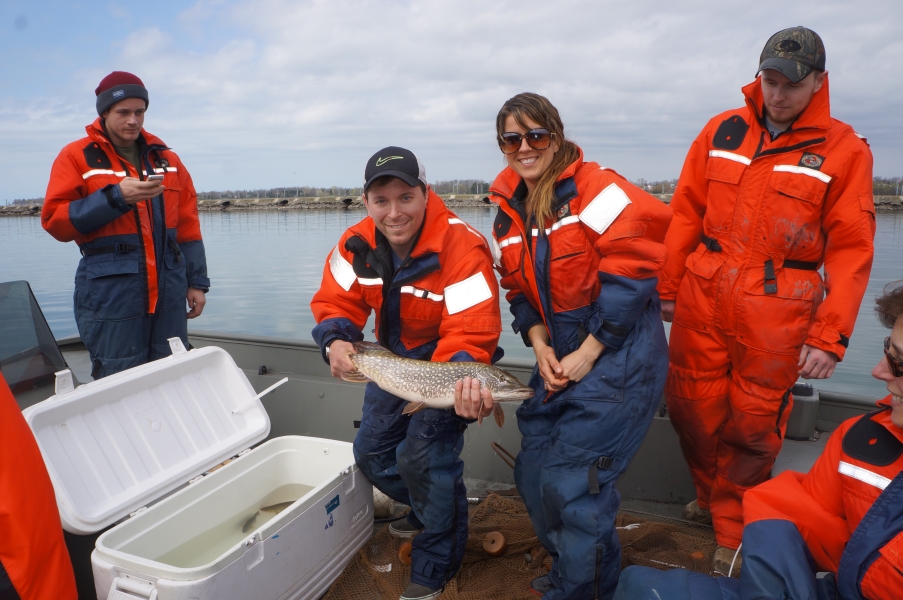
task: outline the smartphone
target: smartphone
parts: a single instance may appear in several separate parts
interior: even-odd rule
[[[163,174],[151,174],[153,175],[148,175],[146,179],[148,181],[161,181],[165,178]]]

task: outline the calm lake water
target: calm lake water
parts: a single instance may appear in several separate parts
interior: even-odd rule
[[[364,210],[201,213],[201,220],[212,286],[203,315],[188,324],[195,329],[308,339],[314,324],[308,305],[320,282],[325,258],[344,230],[365,216]],[[56,337],[77,334],[72,310],[73,278],[80,257],[75,243],[61,244],[43,231],[38,217],[0,218],[0,281],[28,280]],[[839,365],[832,380],[817,383],[820,388],[861,394],[886,395],[884,384],[869,377],[871,368],[882,356],[882,341],[887,334],[873,314],[874,299],[885,284],[903,277],[900,259],[903,254],[903,214],[879,214],[875,258],[872,275],[845,361]],[[501,343],[508,357],[533,358],[532,351],[524,347],[519,336],[511,333],[508,306],[503,304],[504,328]],[[495,207],[459,209],[457,214],[488,236],[495,214]]]

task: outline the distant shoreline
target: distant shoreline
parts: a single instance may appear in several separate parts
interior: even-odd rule
[[[198,212],[237,212],[315,210],[338,210],[348,208],[363,208],[361,197],[339,196],[324,196],[320,197],[231,199],[203,200],[198,202]],[[448,208],[469,207],[489,207],[485,194],[457,194],[441,196]],[[40,216],[41,206],[36,204],[30,205],[0,206],[0,217],[17,217]],[[903,196],[875,196],[874,201],[878,213],[903,211]],[[666,204],[670,203],[671,195],[654,195]]]

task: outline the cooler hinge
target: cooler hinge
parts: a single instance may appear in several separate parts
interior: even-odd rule
[[[129,514],[129,518],[135,517],[137,515],[147,510],[148,506],[144,506],[142,507],[137,509]]]

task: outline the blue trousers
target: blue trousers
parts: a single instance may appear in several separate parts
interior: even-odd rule
[[[667,346],[658,305],[656,301],[641,316],[621,349],[605,351],[585,378],[547,399],[538,371],[534,370],[531,385],[537,393],[517,410],[518,422],[523,438],[515,469],[516,485],[526,504],[534,529],[553,561],[549,575],[553,588],[543,596],[547,600],[610,599],[614,593],[619,578],[621,555],[620,546],[614,524],[621,496],[613,487],[639,446],[661,401],[668,365]]]
[[[175,256],[171,249],[166,250],[159,273],[158,284],[159,296],[154,314],[147,314],[147,296],[145,276],[138,251],[87,256],[81,259],[75,276],[74,310],[77,327],[82,340],[89,352],[92,362],[92,377],[98,379],[144,363],[171,355],[168,338],[179,337],[187,349],[187,297],[186,258]],[[137,242],[137,236],[114,236],[84,246],[89,247],[109,245],[119,242],[128,243]]]
[[[424,409],[409,417],[401,414],[407,402],[369,383],[366,388],[361,426],[353,445],[354,456],[358,465],[373,485],[395,501],[412,506],[408,519],[414,525],[425,529],[413,539],[411,582],[435,589],[443,587],[457,572],[461,565],[468,536],[468,509],[463,478],[463,462],[460,458],[467,421],[447,410]]]

